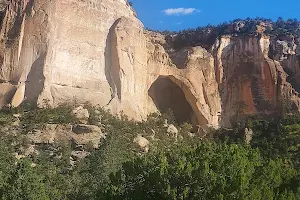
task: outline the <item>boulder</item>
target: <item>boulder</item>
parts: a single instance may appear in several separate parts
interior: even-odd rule
[[[90,143],[92,144],[94,148],[98,148],[100,144],[101,141],[99,140],[107,138],[106,137],[106,135],[100,130],[102,129],[97,126],[91,125],[80,125],[80,126],[83,130],[87,130],[87,132],[75,133],[72,131],[70,134],[71,137],[73,141],[76,145],[87,145]]]
[[[72,157],[76,159],[74,160],[78,159],[82,159],[88,156],[89,154],[90,156],[90,153],[86,151],[72,151],[71,154]]]
[[[80,106],[76,108],[72,111],[72,112],[79,121],[80,123],[87,124],[88,122],[89,117],[89,113],[87,109],[83,108],[84,107]]]
[[[144,137],[140,135],[138,135],[138,136],[134,138],[134,143],[138,144],[138,147],[139,145],[141,151],[147,153],[149,150],[150,142]]]
[[[178,134],[178,129],[172,124],[170,124],[167,129],[168,136],[171,136],[177,138]]]
[[[14,155],[14,157],[18,160],[20,160],[27,157],[25,156],[27,155],[24,155],[20,154],[16,152],[12,154]]]
[[[244,139],[246,144],[250,144],[252,140],[253,136],[253,130],[249,128],[250,129],[246,128],[245,127],[244,135]]]
[[[100,144],[100,140],[105,138],[107,136],[100,130],[102,129],[97,126],[80,124],[82,125],[75,125],[76,128],[74,129],[72,125],[47,124],[45,128],[41,130],[35,130],[35,132],[27,135],[27,137],[32,143],[37,144],[52,144],[58,141],[73,142],[77,145],[86,145],[90,143],[92,144],[94,148],[98,148]],[[72,131],[74,130],[77,132]]]

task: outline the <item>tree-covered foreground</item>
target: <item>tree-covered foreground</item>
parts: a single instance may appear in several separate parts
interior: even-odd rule
[[[2,110],[0,114],[1,133],[0,144],[0,199],[123,199],[156,199],[161,200],[168,199],[233,199],[266,200],[270,199],[292,200],[300,199],[300,117],[292,116],[264,121],[249,121],[233,129],[222,129],[210,132],[205,138],[195,135],[191,137],[189,124],[177,125],[179,132],[177,138],[167,135],[164,120],[167,116],[151,115],[146,122],[132,122],[125,117],[117,118],[103,111],[94,112],[94,108],[89,108],[91,116],[89,120],[89,124],[95,124],[96,119],[101,118],[101,125],[108,136],[96,151],[89,147],[84,147],[92,154],[78,161],[75,166],[70,166],[70,154],[73,147],[72,144],[58,142],[52,146],[58,156],[49,155],[47,145],[39,145],[37,154],[16,159],[15,152],[21,151],[29,145],[24,136],[29,132],[48,123],[72,124],[77,122],[70,113],[71,108],[65,107],[55,109],[31,109]],[[143,153],[133,141],[139,133],[150,141],[149,153]],[[253,129],[253,139],[249,145],[244,142],[243,135],[245,127]],[[16,129],[12,123],[15,112],[20,115],[20,123]]]

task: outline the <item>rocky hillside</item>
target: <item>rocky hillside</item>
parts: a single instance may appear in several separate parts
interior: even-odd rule
[[[209,25],[205,27],[199,27],[195,29],[189,29],[176,32],[165,31],[161,32],[163,34],[167,36],[168,43],[174,48],[178,49],[187,46],[202,46],[209,50],[214,43],[215,43],[216,39],[223,35],[241,36],[254,35],[268,35],[273,38],[277,40],[285,40],[290,42],[294,41],[297,46],[300,42],[300,22],[296,19],[289,19],[285,21],[280,17],[275,22],[270,19],[261,18],[249,19],[251,18],[243,19],[238,19],[215,26]]]
[[[39,109],[28,106],[11,109],[1,109],[0,117],[0,199],[27,199],[31,200],[42,199],[70,199],[74,200],[91,199],[102,199],[106,200],[117,199],[143,199],[147,200],[166,199],[210,199],[247,199],[251,200],[280,199],[298,200],[300,195],[300,117],[295,115],[271,120],[258,120],[250,121],[244,126],[235,127],[231,129],[212,130],[208,132],[198,130],[191,132],[191,125],[187,123],[179,125],[173,122],[176,120],[172,114],[160,116],[156,114],[149,116],[147,121],[140,122],[130,121],[123,115],[120,119],[98,108],[87,105],[78,106],[65,105],[53,109],[49,108]]]
[[[299,110],[299,100],[298,100],[300,89],[299,81],[300,39],[300,22],[295,19],[291,19],[284,21],[281,17],[275,22],[269,19],[258,18],[243,20],[239,19],[216,26],[201,27],[172,33],[166,31],[162,33],[165,37],[170,51],[180,52],[181,49],[202,46],[206,48],[213,56],[215,60],[215,72],[223,105],[222,110],[225,124],[233,124],[225,120],[235,121],[245,116],[261,114],[266,115],[279,114],[286,111]]]
[[[182,32],[175,35],[166,35],[144,30],[142,23],[137,19],[136,14],[128,2],[124,0],[105,0],[101,1],[89,0],[81,1],[77,0],[55,1],[35,0],[10,0],[2,13],[0,39],[0,107],[8,106],[17,107],[26,100],[40,107],[55,107],[69,102],[83,103],[87,102],[108,109],[116,115],[124,114],[132,119],[139,120],[146,119],[150,113],[172,110],[178,123],[187,121],[195,125],[206,127],[232,126],[238,120],[242,120],[254,115],[267,116],[280,115],[284,112],[299,111],[300,107],[299,90],[299,48],[298,43],[299,23],[294,21],[275,24],[277,28],[267,21],[238,21],[233,24],[212,28]],[[276,31],[281,25],[283,29],[279,35]]]

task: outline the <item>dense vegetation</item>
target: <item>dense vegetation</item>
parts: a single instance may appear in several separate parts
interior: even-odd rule
[[[250,121],[245,124],[254,131],[253,139],[250,145],[245,144],[243,138],[244,127],[240,126],[233,129],[223,129],[214,131],[201,141],[197,136],[193,138],[189,136],[191,126],[185,123],[177,126],[179,130],[179,135],[177,139],[166,134],[166,129],[163,125],[165,117],[172,121],[172,116],[165,116],[151,115],[147,121],[137,123],[129,120],[123,116],[119,119],[104,111],[96,112],[93,108],[89,108],[91,116],[89,123],[94,124],[101,115],[101,123],[108,135],[98,150],[91,150],[91,155],[77,162],[75,167],[70,166],[70,153],[73,145],[58,143],[53,146],[61,156],[52,157],[47,153],[48,145],[41,145],[37,148],[39,153],[20,159],[16,159],[13,153],[20,152],[29,145],[25,138],[27,132],[46,123],[76,123],[76,119],[71,114],[71,107],[61,107],[57,109],[29,109],[7,110],[0,113],[1,128],[0,149],[0,199],[250,199],[291,199],[300,199],[300,193],[300,116],[293,116],[265,121]],[[142,153],[133,140],[140,133],[151,142],[149,153]],[[12,122],[14,113],[21,113],[20,126],[16,127]]]
[[[246,19],[237,19],[229,22],[225,22],[219,25],[214,26],[212,25],[208,25],[204,27],[199,27],[195,29],[190,29],[184,30],[177,32],[164,31],[160,32],[167,36],[167,40],[170,45],[174,48],[180,48],[186,46],[202,46],[208,49],[211,47],[219,36],[224,35],[242,36],[249,35],[268,35],[272,37],[275,37],[281,40],[295,41],[296,44],[300,44],[300,22],[296,19],[292,19],[284,20],[281,18],[274,22],[270,19],[261,18],[257,18],[253,19],[248,18]]]

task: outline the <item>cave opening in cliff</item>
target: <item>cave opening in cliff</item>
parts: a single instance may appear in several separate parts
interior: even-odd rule
[[[153,83],[148,92],[158,110],[163,114],[169,114],[171,110],[174,117],[175,122],[180,124],[186,122],[192,123],[192,124],[196,125],[197,123],[196,117],[194,112],[191,106],[187,100],[184,93],[182,89],[168,77],[161,76]]]

